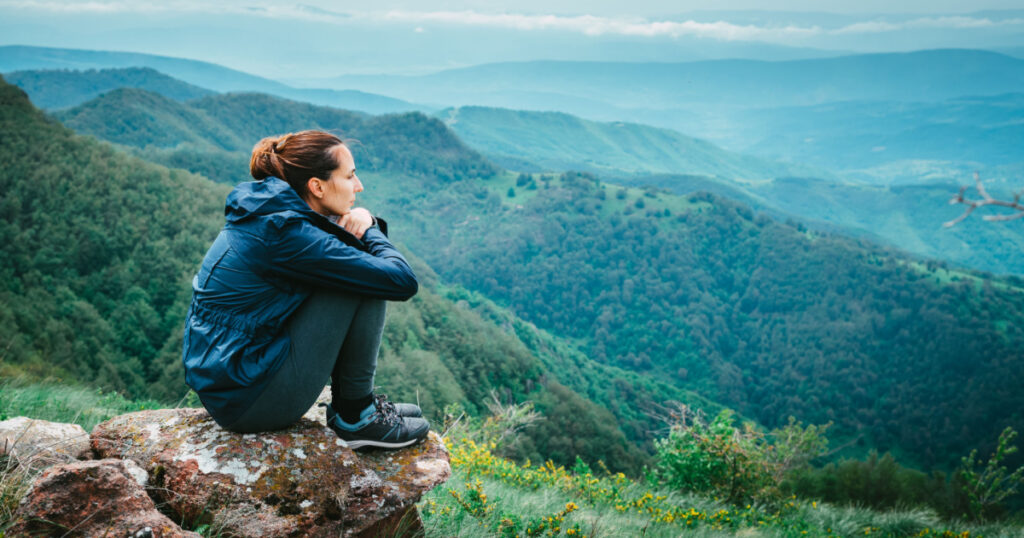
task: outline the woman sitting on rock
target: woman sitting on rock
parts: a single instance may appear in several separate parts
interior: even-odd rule
[[[256,181],[239,184],[227,198],[225,226],[208,251],[193,282],[193,297],[185,328],[183,354],[187,382],[219,425],[234,432],[257,432],[281,429],[297,421],[313,404],[330,376],[332,403],[327,409],[328,424],[352,449],[369,446],[396,448],[410,445],[424,438],[430,427],[415,404],[393,404],[372,390],[385,316],[385,300],[407,300],[418,291],[417,279],[408,263],[387,238],[387,223],[354,204],[356,193],[363,191],[351,152],[338,137],[321,131],[305,131],[262,139],[253,149],[249,170]]]

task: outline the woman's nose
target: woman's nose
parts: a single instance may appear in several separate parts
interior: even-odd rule
[[[363,191],[363,186],[361,182],[358,177],[358,176],[355,177],[356,181],[355,192],[359,192]]]

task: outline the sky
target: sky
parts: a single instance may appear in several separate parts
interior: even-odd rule
[[[364,73],[415,74],[496,61],[560,60],[681,61],[735,57],[776,60],[860,52],[904,51],[931,48],[1024,48],[1024,8],[1017,0],[979,0],[881,1],[794,0],[767,2],[732,0],[697,2],[578,0],[555,2],[539,0],[430,2],[407,0],[382,0],[372,4],[303,0],[299,3],[228,0],[214,3],[197,0],[170,0],[154,3],[120,0],[0,0],[0,45],[10,44],[141,52],[203,60],[278,79],[294,81]]]

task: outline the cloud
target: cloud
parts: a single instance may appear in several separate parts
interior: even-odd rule
[[[142,15],[157,14],[208,15],[248,15],[271,19],[283,19],[304,20],[336,23],[350,20],[350,14],[327,10],[311,5],[295,4],[285,5],[277,4],[263,5],[241,4],[226,2],[208,2],[193,0],[170,0],[158,2],[141,2],[117,0],[96,0],[74,1],[44,0],[0,0],[0,8],[41,11],[59,14],[138,14]]]
[[[753,41],[790,43],[817,36],[884,33],[918,29],[946,29],[955,30],[1024,25],[1024,18],[993,20],[989,18],[969,16],[930,16],[902,20],[880,19],[858,22],[835,28],[825,28],[815,25],[776,24],[772,25],[737,24],[722,20],[712,22],[691,20],[651,20],[640,18],[615,18],[586,15],[562,15],[499,13],[486,13],[474,11],[406,11],[400,10],[341,13],[306,4],[243,4],[227,1],[213,3],[195,0],[169,0],[151,3],[117,0],[58,1],[54,0],[0,0],[0,9],[28,9],[67,14],[81,13],[104,14],[126,13],[161,14],[247,15],[277,20],[302,20],[332,24],[350,24],[355,22],[412,24],[418,33],[432,24],[501,28],[525,31],[553,30],[595,36],[613,35],[648,37],[688,37],[730,41]]]
[[[684,21],[650,21],[642,19],[628,20],[587,15],[569,16],[553,15],[491,14],[472,11],[440,11],[426,12],[404,11],[390,11],[379,15],[369,14],[373,18],[379,17],[387,21],[415,23],[437,23],[468,26],[508,28],[526,31],[545,30],[559,30],[596,36],[603,35],[620,35],[654,37],[662,36],[675,37],[687,36],[728,40],[775,40],[816,35],[823,31],[818,27],[799,27],[790,25],[779,27],[760,27],[752,25],[739,25],[723,21],[712,22]]]
[[[1024,19],[1014,18],[995,21],[988,18],[982,18],[962,16],[946,16],[944,17],[926,17],[894,22],[880,20],[855,23],[829,31],[833,34],[863,34],[901,31],[911,29],[969,29],[1019,25],[1024,24]]]

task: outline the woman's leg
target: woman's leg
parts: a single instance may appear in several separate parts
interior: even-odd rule
[[[374,378],[386,315],[386,301],[379,299],[364,298],[360,303],[358,310],[352,320],[331,374],[332,400],[335,405],[345,400],[355,400],[369,397],[373,394]]]
[[[319,291],[308,298],[290,319],[286,328],[292,341],[290,354],[246,412],[226,429],[239,432],[269,431],[284,428],[298,420],[310,407],[340,363],[344,362],[350,366],[341,368],[341,374],[355,374],[357,382],[345,390],[362,391],[367,383],[366,394],[372,392],[373,377],[383,325],[384,301],[344,293]]]

